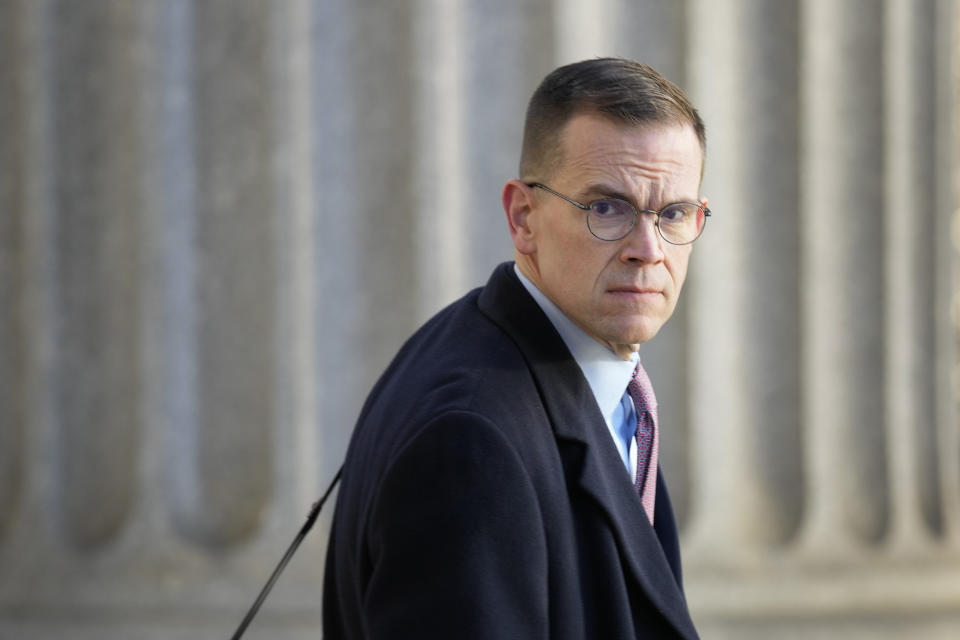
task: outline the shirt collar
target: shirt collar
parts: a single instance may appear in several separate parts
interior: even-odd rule
[[[639,361],[638,353],[633,352],[629,360],[623,360],[610,349],[587,334],[578,326],[527,278],[514,263],[514,270],[523,285],[540,307],[556,329],[582,371],[590,387],[598,406],[608,425],[612,423],[614,413],[618,407]]]

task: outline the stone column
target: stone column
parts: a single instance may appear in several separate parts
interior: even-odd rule
[[[417,73],[413,79],[416,103],[414,120],[411,124],[417,136],[410,162],[414,168],[412,191],[414,250],[419,260],[417,279],[421,308],[426,312],[437,310],[462,294],[466,287],[467,247],[469,240],[465,233],[465,214],[469,206],[464,197],[468,180],[464,166],[465,99],[471,89],[463,82],[465,66],[463,40],[466,35],[463,9],[459,4],[433,0],[422,0],[417,4],[413,27],[414,62]]]
[[[462,232],[466,238],[464,276],[469,286],[479,286],[486,282],[494,266],[503,261],[512,259],[513,251],[500,198],[503,185],[508,179],[516,178],[526,103],[537,84],[555,65],[560,46],[556,23],[560,2],[553,0],[529,0],[525,2],[510,0],[466,0],[461,3],[460,20],[463,69],[463,142],[464,197],[462,201],[464,227]]]
[[[816,553],[844,553],[863,544],[879,542],[888,529],[890,488],[887,467],[888,444],[884,429],[884,376],[885,294],[883,262],[884,165],[883,6],[870,2],[835,3],[824,0],[805,1],[801,16],[803,58],[801,80],[803,142],[804,148],[800,217],[801,243],[803,410],[807,506],[804,535],[808,543],[817,547]]]
[[[960,170],[960,112],[957,105],[960,100],[960,42],[960,5],[953,0],[941,0],[937,3],[935,72],[937,76],[936,99],[937,127],[934,151],[938,178],[937,185],[935,235],[935,271],[936,293],[934,312],[936,330],[935,357],[937,402],[936,407],[940,480],[946,525],[952,538],[960,533],[960,457],[953,453],[960,450],[960,434],[957,429],[960,419],[960,356],[957,347],[960,341],[960,262]]]
[[[54,257],[51,282],[55,323],[51,328],[56,357],[51,393],[56,473],[54,506],[59,532],[72,544],[83,547],[100,547],[117,534],[137,502],[135,488],[142,431],[138,411],[143,380],[139,350],[140,324],[138,284],[141,235],[137,212],[141,207],[142,143],[136,125],[136,102],[126,95],[105,90],[114,81],[136,88],[142,76],[137,57],[129,54],[140,33],[136,13],[131,7],[90,6],[82,8],[70,3],[52,3],[51,12],[57,17],[45,46],[50,47],[50,96],[57,106],[49,123],[56,146],[51,172],[50,194],[54,211],[45,241],[50,257]],[[84,74],[74,71],[76,63],[89,70]]]
[[[728,552],[782,545],[795,535],[802,513],[799,366],[799,191],[798,62],[797,5],[737,1],[692,3],[690,41],[704,45],[691,47],[692,91],[710,126],[705,192],[716,212],[703,239],[696,244],[693,268],[691,346],[693,376],[690,389],[694,496],[689,548],[704,562],[717,562],[716,536],[724,537]]]
[[[691,5],[693,41],[706,41],[711,33],[733,34],[694,62],[693,93],[713,127],[705,193],[727,204],[738,220],[696,247],[714,279],[695,279],[693,324],[695,388],[692,518],[686,539],[689,598],[704,635],[721,638],[900,637],[948,638],[958,623],[952,614],[960,597],[955,536],[957,442],[955,403],[944,409],[943,351],[955,359],[956,336],[945,337],[940,310],[953,295],[956,254],[943,237],[947,212],[957,206],[945,167],[953,167],[955,113],[942,94],[955,63],[955,5],[932,2],[892,3],[885,6],[807,1],[796,4],[796,18],[749,3]],[[792,183],[798,186],[795,211],[768,200],[765,208],[788,212],[788,225],[779,228],[764,215],[752,215],[751,204],[769,191],[790,193]],[[786,96],[791,89],[764,92],[767,81],[789,87],[795,81],[796,108]],[[798,44],[794,62],[786,55],[793,32]],[[762,260],[762,270],[743,266],[753,255]],[[744,228],[758,231],[758,243],[743,239]],[[752,173],[764,177],[761,184],[743,188]],[[795,312],[779,315],[774,306],[795,304]],[[771,460],[794,469],[766,468]],[[764,394],[780,386],[781,396]],[[792,225],[798,242],[788,241]]]
[[[886,347],[885,414],[886,437],[889,444],[890,510],[890,533],[896,544],[918,547],[929,544],[929,537],[945,531],[937,449],[935,342],[935,323],[930,310],[935,308],[936,208],[938,172],[935,164],[937,131],[935,73],[936,39],[929,36],[935,32],[935,4],[898,1],[889,3],[885,17],[887,56],[884,103],[887,108],[884,138],[886,142],[884,219]]]

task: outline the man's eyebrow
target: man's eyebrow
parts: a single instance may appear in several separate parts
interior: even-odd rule
[[[621,191],[616,187],[606,184],[598,183],[596,184],[589,184],[585,186],[582,192],[584,198],[589,199],[595,197],[605,198],[606,197],[621,199],[636,206],[632,195]]]
[[[586,204],[601,198],[616,198],[628,202],[637,209],[643,211],[650,210],[638,205],[633,195],[622,191],[618,187],[603,183],[587,184],[583,189],[580,201]],[[678,202],[699,202],[699,197],[689,199],[683,198],[677,200],[673,200],[662,204],[664,206]]]

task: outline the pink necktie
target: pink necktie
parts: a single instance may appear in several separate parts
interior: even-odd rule
[[[658,453],[657,405],[650,379],[640,363],[638,363],[627,389],[628,393],[633,401],[638,417],[638,422],[635,436],[637,444],[637,470],[635,483],[648,518],[653,525],[657,475]]]

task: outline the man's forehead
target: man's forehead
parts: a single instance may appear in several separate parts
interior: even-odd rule
[[[590,163],[599,166],[650,160],[661,160],[672,163],[699,165],[703,156],[692,126],[670,122],[634,125],[612,122],[608,119],[586,115],[570,120],[564,130],[560,142],[564,164]]]
[[[595,180],[602,184],[605,173],[635,170],[641,174],[649,168],[649,163],[662,163],[676,173],[696,172],[698,185],[702,173],[703,153],[692,124],[668,121],[635,124],[622,122],[601,114],[587,112],[573,116],[566,124],[560,137],[559,172],[574,171],[597,175],[591,178],[585,174],[584,179]],[[607,175],[608,181],[615,176]]]

